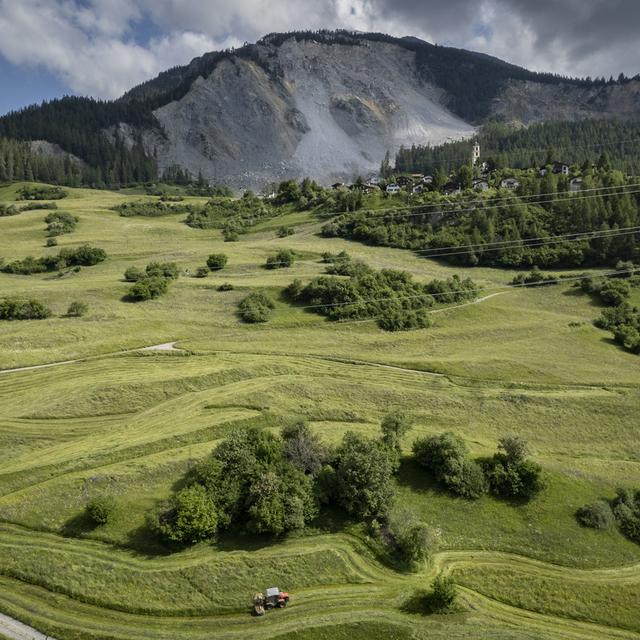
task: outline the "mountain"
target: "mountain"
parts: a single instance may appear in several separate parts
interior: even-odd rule
[[[216,182],[224,182],[233,186],[259,188],[271,181],[308,175],[324,182],[347,179],[377,169],[386,152],[395,153],[401,146],[436,144],[473,135],[480,124],[492,118],[525,124],[591,118],[640,119],[640,79],[582,80],[531,72],[487,55],[434,45],[413,37],[395,38],[381,34],[324,31],[272,34],[239,49],[206,54],[185,66],[172,68],[110,103],[81,98],[64,98],[0,118],[0,135],[22,139],[46,140],[79,157],[92,166],[100,163],[106,138],[118,152],[111,159],[110,176],[124,180],[128,163],[135,167],[144,154],[156,160],[160,173],[177,166]]]

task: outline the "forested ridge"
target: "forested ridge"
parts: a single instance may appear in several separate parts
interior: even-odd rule
[[[590,163],[602,153],[606,152],[612,166],[628,174],[640,175],[640,121],[619,121],[612,119],[593,120],[589,119],[575,122],[566,121],[535,124],[525,128],[515,128],[504,123],[492,122],[483,126],[476,139],[480,143],[482,160],[488,162],[490,168],[500,169],[505,167],[522,168],[543,166],[548,160],[580,165]],[[446,172],[470,162],[473,140],[451,142],[436,146],[416,146],[401,149],[396,155],[395,164],[396,170],[401,173],[419,171],[430,174],[439,169]]]

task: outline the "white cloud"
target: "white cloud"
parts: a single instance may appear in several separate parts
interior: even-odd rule
[[[169,67],[186,63],[205,52],[253,41],[268,32],[301,29],[336,28],[381,31],[397,35],[414,35],[433,41],[482,51],[535,70],[549,70],[572,75],[608,75],[622,70],[632,76],[640,70],[640,51],[637,46],[637,29],[640,18],[640,4],[635,0],[566,0],[562,3],[547,0],[406,0],[0,0],[0,54],[16,65],[41,66],[58,75],[74,92],[112,98]],[[152,23],[159,34],[144,43],[135,41],[140,22]]]

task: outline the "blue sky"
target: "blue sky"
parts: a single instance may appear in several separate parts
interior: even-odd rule
[[[101,98],[116,98],[128,89],[167,68],[186,63],[205,52],[254,41],[268,32],[298,29],[343,28],[418,36],[430,41],[482,51],[535,70],[546,70],[574,76],[617,76],[621,70],[631,77],[640,72],[640,48],[637,44],[640,21],[640,2],[632,0],[505,0],[0,0],[0,113],[64,94],[90,95]]]

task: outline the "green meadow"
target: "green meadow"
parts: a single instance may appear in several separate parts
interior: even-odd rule
[[[0,297],[25,296],[43,301],[54,314],[45,320],[0,322],[0,610],[60,640],[252,638],[299,640],[462,638],[640,638],[640,548],[613,528],[602,532],[578,526],[574,513],[583,504],[613,497],[617,487],[640,488],[640,358],[614,345],[609,333],[592,326],[600,310],[596,302],[567,283],[549,287],[509,289],[514,271],[452,267],[406,250],[376,247],[318,235],[322,222],[311,213],[293,211],[258,224],[236,242],[224,242],[221,231],[189,228],[182,213],[160,217],[122,217],[110,208],[122,202],[158,199],[133,193],[71,189],[57,207],[78,217],[75,231],[59,236],[57,247],[46,247],[46,210],[33,210],[0,219],[1,259],[36,257],[89,243],[108,252],[105,262],[78,270],[28,275],[0,274]],[[410,574],[386,565],[364,528],[331,513],[300,534],[276,540],[226,535],[171,554],[148,533],[147,514],[179,487],[186,472],[234,428],[247,424],[273,430],[302,417],[327,443],[337,443],[347,430],[378,437],[380,419],[392,408],[411,414],[415,425],[402,444],[406,455],[397,478],[396,502],[438,530],[439,550],[431,563]],[[344,251],[376,268],[403,269],[422,282],[459,273],[480,285],[477,304],[437,309],[429,329],[393,333],[380,330],[374,321],[337,323],[287,302],[281,292],[295,277],[304,282],[325,272],[322,253]],[[524,505],[485,496],[472,502],[441,492],[409,457],[414,438],[449,430],[463,436],[474,456],[491,456],[501,435],[516,434],[526,439],[548,482],[543,492]],[[125,269],[155,261],[176,262],[182,273],[163,297],[138,303],[126,301]],[[460,605],[455,614],[426,616],[408,612],[403,603],[440,573],[450,575],[458,586]],[[267,291],[277,302],[270,321],[260,326],[241,323],[236,304],[252,291]],[[291,592],[291,606],[256,620],[249,613],[252,594],[274,584]],[[116,515],[104,526],[89,527],[83,512],[89,499],[107,492],[116,497]],[[212,253],[228,254],[227,267],[204,278],[192,277]],[[291,268],[266,270],[265,259],[285,247],[298,256]],[[0,187],[0,203],[14,203],[20,185]],[[87,303],[84,317],[65,316],[71,301]],[[293,236],[277,237],[282,225],[294,228]],[[140,349],[175,342],[173,350]],[[232,283],[233,291],[218,291],[222,283]],[[56,366],[10,371],[45,364]]]

